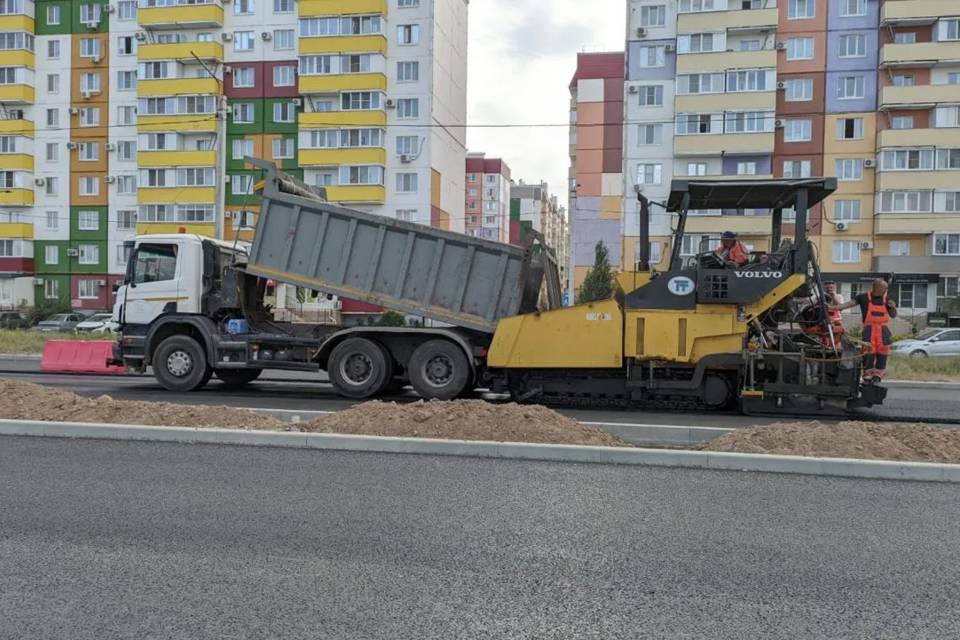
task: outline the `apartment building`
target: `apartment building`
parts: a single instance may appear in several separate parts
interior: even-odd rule
[[[252,187],[260,176],[242,161],[248,155],[277,162],[284,170],[327,189],[329,199],[379,214],[463,231],[465,128],[454,126],[465,122],[467,0],[1,0],[0,5],[0,275],[0,306],[28,305],[37,300],[62,300],[77,308],[101,309],[111,306],[112,285],[122,278],[128,255],[124,243],[138,233],[192,232],[215,237],[249,239],[260,207]]]
[[[510,196],[511,243],[522,243],[530,231],[536,231],[542,235],[547,246],[555,252],[557,260],[562,287],[567,290],[570,240],[566,211],[558,202],[557,196],[550,193],[548,184],[544,182],[537,184],[526,184],[522,180],[511,185]]]
[[[498,242],[511,242],[511,237],[510,198],[511,172],[506,162],[497,158],[487,158],[484,152],[467,153],[465,168],[465,222],[464,232],[469,235]]]

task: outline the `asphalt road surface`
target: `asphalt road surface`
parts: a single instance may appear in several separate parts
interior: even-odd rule
[[[955,485],[854,480],[751,473],[215,446],[0,437],[0,638],[57,640],[281,638],[285,639],[622,638],[955,638],[960,636],[960,556],[955,549],[960,518]]]

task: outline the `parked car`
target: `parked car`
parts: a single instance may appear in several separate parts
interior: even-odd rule
[[[99,313],[88,317],[76,325],[75,329],[79,332],[94,332],[105,333],[113,330],[113,325],[110,320],[113,314],[107,313]]]
[[[76,327],[83,319],[80,314],[71,313],[69,314],[56,314],[38,323],[36,326],[37,331],[52,332],[66,332],[73,331]]]
[[[892,345],[892,353],[909,355],[919,357],[960,356],[960,329],[927,329],[915,338],[898,341]]]
[[[21,329],[30,327],[29,321],[24,314],[16,312],[4,312],[0,314],[0,329]]]

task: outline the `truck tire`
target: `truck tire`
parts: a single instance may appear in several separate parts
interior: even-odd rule
[[[215,369],[214,373],[221,381],[226,388],[239,388],[257,379],[262,374],[262,369]]]
[[[170,391],[183,392],[193,391],[202,387],[209,381],[212,372],[208,365],[206,355],[200,344],[192,338],[185,336],[172,336],[162,341],[153,354],[152,363],[155,378],[166,389]]]
[[[355,399],[363,399],[375,396],[381,392],[392,378],[393,371],[392,360],[384,348],[373,341],[363,338],[348,338],[333,348],[328,360],[327,372],[331,382],[337,392],[344,396]]]
[[[435,339],[422,344],[413,352],[408,365],[408,377],[415,391],[424,399],[451,400],[461,395],[470,383],[472,374],[467,357],[461,347],[449,341],[441,339]]]

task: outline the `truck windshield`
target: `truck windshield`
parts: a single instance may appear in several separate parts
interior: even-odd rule
[[[141,244],[137,250],[133,278],[134,284],[171,280],[176,277],[177,245],[173,244]]]

